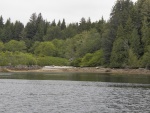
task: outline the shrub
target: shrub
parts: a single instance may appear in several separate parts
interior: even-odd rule
[[[37,65],[41,66],[52,65],[56,65],[61,66],[68,65],[69,64],[68,60],[64,58],[54,57],[44,56],[46,57],[38,57],[37,60]]]

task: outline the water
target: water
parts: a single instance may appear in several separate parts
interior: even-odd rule
[[[111,75],[97,74],[75,73],[0,73],[0,113],[150,113],[150,76],[142,75]]]

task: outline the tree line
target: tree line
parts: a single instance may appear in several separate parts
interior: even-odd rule
[[[95,22],[91,22],[90,18],[86,19],[85,18],[81,18],[80,22],[74,23],[66,24],[65,19],[56,23],[54,19],[51,23],[46,20],[44,20],[41,13],[39,14],[33,13],[30,18],[28,23],[25,25],[17,20],[14,24],[9,18],[4,24],[2,15],[0,18],[0,55],[1,59],[0,61],[0,65],[43,65],[61,65],[84,66],[100,66],[116,68],[140,68],[138,67],[150,68],[150,4],[150,0],[138,0],[135,4],[130,0],[117,0],[111,11],[110,18],[108,21],[104,20],[103,17],[99,20]]]

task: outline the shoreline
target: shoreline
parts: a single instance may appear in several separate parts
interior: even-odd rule
[[[4,68],[2,69],[1,67],[0,72],[50,72],[55,73],[59,72],[58,73],[64,72],[68,73],[66,72],[75,73],[101,73],[116,74],[137,74],[150,75],[150,70],[144,69],[145,68],[133,69],[114,69],[110,68],[94,67],[79,67],[63,66],[46,66],[42,67],[40,69],[40,67],[32,69],[30,69],[24,68],[26,69],[20,68],[22,69],[14,68]]]

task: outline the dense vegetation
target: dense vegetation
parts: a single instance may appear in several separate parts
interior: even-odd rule
[[[141,67],[150,68],[150,0],[138,0],[135,4],[130,0],[117,0],[113,7],[110,15],[110,19],[106,22],[102,17],[99,21],[93,22],[89,19],[82,18],[79,23],[71,23],[66,26],[65,19],[56,23],[54,19],[51,23],[45,20],[44,20],[41,14],[33,13],[30,18],[29,22],[24,26],[21,22],[17,21],[13,24],[9,18],[4,24],[2,15],[0,18],[0,65],[4,66],[5,65],[42,65],[61,65],[84,66],[101,66],[117,68],[136,68]]]

